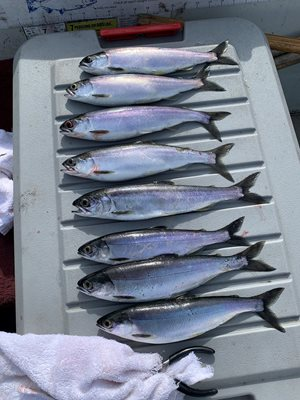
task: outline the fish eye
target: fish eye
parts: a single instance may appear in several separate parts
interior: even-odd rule
[[[76,166],[76,162],[75,159],[71,158],[67,160],[67,165],[72,167]]]
[[[81,207],[85,208],[90,206],[90,202],[87,198],[83,198],[82,200],[81,198],[80,205]]]
[[[87,280],[88,281],[84,281],[83,284],[82,283],[84,289],[89,290],[93,289],[93,285],[92,282],[91,282]]]
[[[111,329],[113,326],[113,322],[110,320],[108,319],[103,321],[103,326],[108,329]]]
[[[92,253],[92,246],[88,245],[86,247],[85,245],[84,251],[87,255],[88,254]]]
[[[76,90],[78,87],[79,86],[75,83],[74,83],[69,87],[73,90]]]
[[[65,121],[65,126],[68,128],[73,128],[74,124],[73,121],[69,120]]]
[[[94,60],[89,56],[87,56],[86,58],[85,56],[84,62],[89,63],[90,63]]]

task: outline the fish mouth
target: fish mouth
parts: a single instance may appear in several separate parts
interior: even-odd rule
[[[69,96],[75,96],[75,92],[69,88],[67,88],[66,91]]]
[[[65,163],[62,163],[62,166],[65,167],[60,170],[61,172],[76,173],[77,175],[77,172],[74,167],[69,165]]]
[[[61,124],[60,128],[59,128],[61,133],[67,132],[65,133],[70,133],[73,131],[69,128],[63,127]],[[68,96],[67,94],[66,96]]]
[[[81,292],[87,295],[91,295],[90,294],[87,290],[82,287],[78,285],[77,284],[77,289]]]
[[[72,167],[67,167],[60,169],[60,172],[67,173],[69,175],[75,176],[79,176],[80,175],[76,170],[72,169],[69,169]]]
[[[82,61],[79,63],[79,67],[89,67],[89,64],[85,63],[87,62]]]

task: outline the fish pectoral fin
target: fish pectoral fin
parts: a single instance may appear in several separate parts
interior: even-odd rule
[[[119,215],[121,215],[132,214],[133,212],[129,210],[125,211],[113,211],[112,214]]]
[[[111,97],[111,95],[105,94],[93,94],[92,97],[106,98]]]
[[[120,67],[110,67],[112,66],[108,67],[109,70],[117,72],[124,72],[125,71],[124,68]]]
[[[151,334],[145,334],[147,333],[141,334],[143,333],[139,334],[132,334],[133,337],[146,338],[148,338],[152,336]]]
[[[125,296],[119,295],[115,296],[113,296],[113,298],[120,299],[126,299],[130,300],[131,299],[135,299],[135,297],[133,296],[127,296],[123,295]]]
[[[130,259],[127,258],[110,258],[111,261],[126,261]]]
[[[99,134],[106,134],[110,132],[107,130],[93,130],[89,132],[92,132],[90,133]]]
[[[104,174],[110,174],[115,172],[113,171],[108,171],[102,170],[100,171],[94,171],[93,173],[97,175]]]

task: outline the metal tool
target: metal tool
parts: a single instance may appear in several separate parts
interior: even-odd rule
[[[214,349],[204,346],[195,346],[193,347],[185,348],[171,355],[167,360],[163,362],[163,368],[165,368],[169,365],[179,360],[191,352],[200,353],[211,354],[215,353]],[[184,394],[189,396],[196,397],[212,396],[217,394],[218,390],[214,388],[210,389],[200,389],[194,388],[176,379],[176,383],[178,383],[178,388],[177,390]]]

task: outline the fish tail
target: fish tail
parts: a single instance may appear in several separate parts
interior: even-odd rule
[[[242,246],[246,246],[249,244],[247,240],[242,237],[234,234],[239,231],[243,223],[245,217],[240,217],[223,228],[220,229],[220,231],[227,231],[230,237],[230,239],[226,242],[233,245]]]
[[[230,112],[205,112],[209,117],[209,121],[206,125],[205,123],[205,128],[210,132],[212,136],[221,142],[222,142],[220,132],[214,122],[215,121],[223,120],[225,117],[231,114]]]
[[[221,42],[217,47],[208,52],[216,54],[217,60],[212,63],[213,64],[235,65],[238,65],[238,63],[232,59],[223,55],[227,50],[228,48],[228,40]]]
[[[269,307],[277,301],[284,289],[285,288],[277,288],[272,290],[271,290],[256,296],[250,297],[253,299],[259,299],[263,301],[263,305],[264,307],[263,311],[257,312],[258,315],[267,322],[273,327],[279,331],[284,332],[285,332],[285,330],[280,324],[275,314],[271,311]]]
[[[198,89],[205,91],[225,91],[225,89],[219,85],[213,82],[207,80],[207,79],[209,75],[209,70],[207,69],[203,69],[203,68],[196,74],[195,78],[200,80],[201,84],[200,88]]]
[[[248,264],[242,268],[243,270],[256,271],[273,271],[277,269],[259,260],[253,260],[253,258],[257,257],[260,253],[264,246],[265,242],[261,241],[256,243],[248,248],[242,252],[238,254],[238,256],[247,258]]]
[[[224,145],[209,151],[210,153],[214,153],[216,157],[215,162],[216,163],[210,166],[217,171],[220,175],[232,182],[234,182],[234,180],[232,176],[223,163],[223,157],[227,155],[234,145],[233,143],[229,143],[229,144]]]
[[[250,175],[240,182],[235,185],[234,186],[242,189],[243,197],[239,199],[241,200],[252,203],[258,204],[262,204],[267,202],[267,200],[261,196],[257,194],[253,193],[250,192],[250,188],[254,185],[260,173],[261,172],[257,172],[255,173]]]

